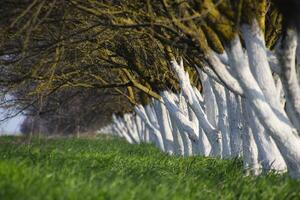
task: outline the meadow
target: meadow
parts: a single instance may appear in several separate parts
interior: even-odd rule
[[[249,176],[244,176],[242,161],[238,159],[224,160],[215,158],[171,156],[161,152],[151,144],[130,145],[122,139],[106,137],[90,138],[36,138],[29,140],[23,137],[6,137],[0,137],[0,200],[59,199],[127,199],[246,199],[300,199],[300,181],[290,179],[286,174],[282,175],[270,174],[257,177]]]

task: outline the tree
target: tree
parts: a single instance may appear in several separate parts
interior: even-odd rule
[[[104,1],[64,0],[62,6],[54,1],[50,5],[38,0],[31,3],[27,2],[8,15],[4,24],[11,27],[2,33],[7,40],[2,41],[5,56],[10,59],[4,59],[3,70],[11,74],[17,73],[18,80],[27,80],[33,77],[36,84],[33,88],[36,94],[50,94],[54,89],[66,87],[100,88],[112,88],[129,99],[135,106],[136,115],[125,114],[124,118],[114,117],[115,125],[106,127],[134,144],[143,141],[152,141],[164,151],[186,155],[196,154],[218,156],[225,158],[239,155],[241,141],[245,168],[257,175],[263,170],[287,171],[294,177],[300,177],[300,128],[300,106],[299,65],[297,57],[299,22],[296,10],[299,6],[296,0],[291,0],[283,6],[283,1],[252,0],[234,1],[195,0],[191,1],[148,0]],[[41,11],[50,7],[46,19]],[[28,75],[24,77],[20,67],[29,71]],[[8,78],[5,82],[17,83],[14,79]],[[178,64],[179,57],[184,59]],[[241,116],[239,121],[235,115]],[[126,88],[128,93],[123,95]],[[147,99],[143,93],[148,95]]]

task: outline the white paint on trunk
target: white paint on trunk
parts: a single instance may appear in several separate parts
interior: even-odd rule
[[[243,160],[244,168],[247,176],[251,174],[255,175],[259,175],[261,173],[260,168],[261,170],[261,166],[258,161],[258,149],[256,143],[254,139],[251,123],[249,123],[251,117],[249,113],[247,108],[248,104],[245,99],[242,100],[243,116],[243,127],[244,127],[242,135],[243,158]]]
[[[286,34],[282,42],[281,47],[278,52],[278,55],[282,70],[281,79],[285,93],[287,110],[287,114],[300,135],[300,87],[299,83],[297,79],[296,66],[296,58],[297,38],[297,34],[296,30],[291,29],[287,29]]]
[[[212,126],[217,127],[217,126],[218,106],[216,100],[211,84],[212,79],[200,70],[198,70],[198,73],[201,79],[203,88],[204,105],[205,111],[207,118],[212,125]],[[221,136],[217,137],[215,135],[211,134],[207,134],[207,136],[210,142],[211,148],[211,156],[220,156],[221,154]]]
[[[165,151],[165,148],[163,139],[160,132],[159,131],[154,125],[150,122],[149,117],[146,112],[144,107],[141,105],[137,106],[135,108],[136,113],[141,117],[141,118],[148,127],[150,129],[149,132],[150,141],[152,137],[153,138],[151,134],[154,134],[156,136],[157,142],[158,147],[163,151]]]
[[[157,118],[157,122],[160,128],[160,132],[162,136],[164,143],[165,149],[167,153],[172,154],[174,153],[173,138],[172,134],[171,125],[169,122],[168,112],[165,106],[162,102],[155,100],[154,102],[154,106]]]
[[[182,93],[186,100],[187,100],[188,104],[192,109],[196,115],[199,121],[200,127],[204,130],[207,135],[213,135],[216,140],[211,142],[221,142],[220,136],[220,132],[210,123],[204,111],[201,106],[200,101],[199,103],[198,99],[191,86],[188,74],[187,75],[184,71],[182,59],[180,65],[174,60],[171,62],[173,68],[177,75],[182,91]]]
[[[242,142],[240,129],[240,125],[241,111],[240,112],[241,106],[240,108],[238,96],[227,90],[226,91],[226,98],[227,102],[229,130],[230,135],[230,139],[231,157],[235,158],[240,156],[242,150]]]
[[[284,112],[281,108],[280,103],[279,95],[277,92],[271,70],[269,65],[267,56],[265,43],[264,36],[257,23],[254,19],[252,26],[247,25],[243,25],[241,28],[243,36],[245,42],[248,55],[248,60],[251,71],[254,77],[262,91],[266,100],[274,111],[275,112]],[[253,134],[259,151],[259,161],[262,165],[264,170],[269,170],[286,171],[286,165],[284,160],[276,145],[270,135],[260,122],[256,115],[250,106],[248,107],[250,116],[251,116],[250,121],[252,125]],[[285,122],[289,123],[288,121]]]
[[[281,120],[280,116],[274,112],[266,100],[264,95],[255,79],[252,74],[250,70],[249,64],[245,58],[238,36],[236,36],[231,42],[228,54],[230,60],[232,60],[233,66],[237,73],[239,79],[238,80],[242,87],[245,93],[245,96],[254,110],[257,116],[261,122],[271,135],[279,149],[285,160],[287,164],[289,174],[293,177],[300,177],[300,139],[290,125],[285,123]]]
[[[211,67],[212,67],[219,78],[224,84],[227,87],[236,94],[243,95],[243,90],[240,85],[239,83],[233,75],[234,74],[230,73],[226,67],[226,64],[223,64],[218,57],[216,53],[212,52],[209,52],[207,57],[210,63]]]
[[[218,114],[217,119],[218,127],[222,135],[221,149],[222,157],[225,158],[229,158],[231,154],[230,145],[229,127],[228,122],[228,115],[226,99],[226,95],[225,88],[221,85],[212,80],[210,83],[211,83],[216,99],[218,110]]]

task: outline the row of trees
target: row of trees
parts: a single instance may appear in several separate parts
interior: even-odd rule
[[[25,121],[22,131],[28,132],[59,133],[70,133],[90,130],[91,126],[98,127],[108,122],[112,112],[123,112],[130,111],[131,107],[127,91],[133,91],[131,84],[114,63],[103,60],[109,58],[109,49],[105,50],[105,46],[116,49],[119,43],[111,43],[116,39],[121,40],[122,38],[112,38],[118,34],[109,30],[101,32],[102,27],[98,27],[94,25],[91,17],[79,11],[65,1],[1,1],[1,36],[0,49],[1,87],[2,105],[12,110],[7,117],[11,117],[22,112],[30,117]]]
[[[34,1],[1,1],[1,12],[1,87],[3,95],[8,94],[13,95],[17,106],[26,112],[38,103],[38,99],[54,96],[67,89],[96,89],[100,91],[113,91],[133,105],[121,111],[129,111],[135,108],[140,120],[156,134],[158,146],[165,150],[164,129],[159,128],[175,124],[180,128],[170,129],[188,139],[191,148],[194,141],[201,142],[200,133],[207,137],[211,150],[206,146],[198,147],[211,155],[228,157],[237,155],[229,144],[236,140],[236,149],[241,142],[245,166],[253,168],[256,175],[262,167],[267,171],[273,169],[281,171],[286,167],[291,176],[300,177],[300,96],[298,50],[299,16],[296,11],[300,6],[296,0],[283,1],[255,0],[236,1],[232,0],[185,0],[181,1],[161,0],[133,0],[119,1],[69,0],[55,1],[36,0]],[[135,118],[125,115],[123,123],[120,117],[116,121],[117,127],[126,126],[127,134],[133,134],[134,121],[139,121]],[[142,108],[151,102],[150,97],[156,99],[158,106],[150,106],[157,119],[150,113],[145,114]],[[162,105],[166,106],[171,120],[163,120],[164,126],[158,116]],[[235,127],[242,127],[233,116],[240,115],[244,125],[241,139],[233,139],[241,132]],[[180,92],[184,98],[187,107],[183,109],[177,99],[181,99]],[[182,57],[188,76],[184,71],[182,65],[175,61]],[[145,133],[144,129],[136,128],[138,135],[133,138]],[[123,130],[119,130],[119,134],[126,135]]]

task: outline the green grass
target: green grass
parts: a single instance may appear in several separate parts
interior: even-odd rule
[[[242,162],[236,160],[222,160],[209,158],[195,157],[185,158],[165,155],[151,145],[131,145],[119,139],[62,139],[35,139],[29,143],[21,137],[0,137],[0,200],[45,199],[81,199],[85,200],[92,199],[171,199],[300,199],[300,182],[292,180],[285,175],[280,176],[274,174],[257,177],[243,177]]]

